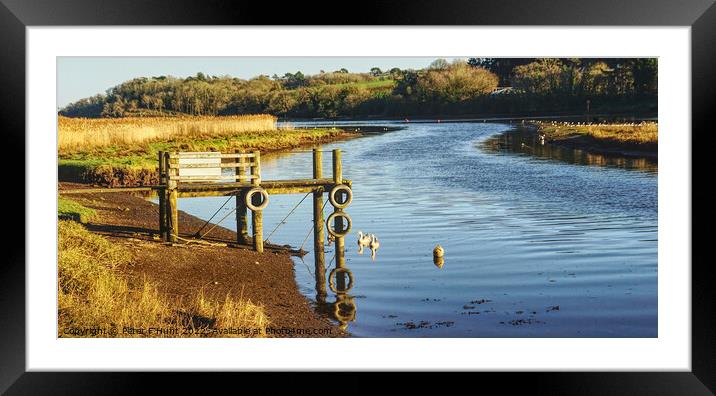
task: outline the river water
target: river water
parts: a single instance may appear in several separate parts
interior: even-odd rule
[[[513,129],[509,124],[481,123],[404,123],[382,122],[370,124],[403,127],[397,131],[324,145],[321,150],[343,149],[344,178],[352,179],[354,199],[346,211],[352,218],[352,231],[346,239],[346,266],[353,274],[353,288],[337,297],[329,289],[328,301],[350,302],[352,314],[344,326],[356,337],[657,337],[657,169],[649,160],[600,159],[572,150],[538,147],[527,137],[503,133]],[[311,178],[312,153],[304,151],[262,158],[262,179]],[[300,246],[310,231],[312,214],[310,196],[269,239],[273,243]],[[264,213],[264,238],[301,199],[302,195],[274,195]],[[206,220],[226,199],[222,197],[181,198],[178,208]],[[313,259],[311,252],[302,259],[296,258],[295,275],[300,289],[312,301],[316,296]],[[356,232],[376,233],[382,243],[373,262],[369,252],[358,254]],[[433,263],[432,249],[438,243],[446,250],[442,269]],[[333,244],[326,248],[326,262],[335,267]],[[331,154],[324,153],[324,175],[330,177]],[[233,215],[222,226],[234,229]],[[310,237],[304,248],[314,248]]]

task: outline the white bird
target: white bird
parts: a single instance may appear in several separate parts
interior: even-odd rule
[[[380,245],[378,238],[373,234],[370,235],[371,238],[369,246],[371,250],[371,258],[374,262],[376,254],[376,253]]]
[[[362,231],[358,231],[358,238],[357,243],[359,248],[358,253],[361,254],[363,253],[363,249],[364,247],[368,247],[371,241],[371,237],[367,234],[363,234],[363,232]]]

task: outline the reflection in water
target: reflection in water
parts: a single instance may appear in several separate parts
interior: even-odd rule
[[[350,217],[341,210],[337,210],[327,219],[327,227],[329,231],[329,241],[332,236],[335,243],[335,267],[331,270],[326,280],[325,250],[319,248],[314,255],[316,282],[316,302],[318,312],[338,322],[342,329],[346,330],[349,322],[355,321],[357,309],[355,305],[354,296],[347,293],[354,287],[354,279],[352,271],[346,266],[345,253],[345,238],[350,227],[344,223],[344,219],[350,222]],[[326,281],[334,297],[334,302],[327,301]]]
[[[658,160],[644,157],[627,157],[616,155],[608,155],[593,153],[584,150],[544,143],[544,138],[525,128],[516,128],[481,142],[481,148],[494,152],[510,152],[521,153],[538,157],[557,160],[573,164],[614,167],[639,170],[654,173],[658,172]]]
[[[444,249],[439,243],[433,250],[433,261],[434,263],[438,268],[442,269],[442,268],[444,264]]]
[[[328,277],[336,266],[334,254],[338,240],[326,245],[327,231],[320,240],[325,246],[308,250],[305,269],[298,261],[295,271],[297,286],[331,319],[343,324],[355,337],[658,337],[658,173],[607,166],[581,166],[521,152],[486,148],[483,142],[512,129],[509,125],[484,123],[411,123],[397,132],[321,146],[321,150],[343,149],[345,178],[353,181],[354,200],[347,210],[353,218],[353,228],[342,248],[340,265],[351,270],[353,285],[345,273],[333,280],[335,291],[331,290]],[[325,225],[321,212],[327,192],[315,197],[314,205],[300,205],[290,220],[272,236],[272,241],[301,247],[316,217]],[[311,152],[300,152],[261,161],[266,180],[310,178]],[[266,227],[278,225],[297,202],[297,196],[274,195],[263,219]],[[366,254],[357,255],[356,230],[373,233],[380,237],[379,265],[374,265]],[[224,199],[218,196],[183,201],[181,209],[207,220]],[[432,248],[439,242],[445,249],[443,268],[433,262]],[[325,262],[318,272],[313,270],[314,252],[325,252]],[[324,158],[324,168],[330,169],[330,158]],[[434,162],[425,159],[439,152]],[[326,215],[334,211],[326,204]]]
[[[380,246],[380,242],[375,234],[370,234],[371,238],[369,246],[371,251],[371,257],[372,261],[375,261],[376,255],[378,250]]]

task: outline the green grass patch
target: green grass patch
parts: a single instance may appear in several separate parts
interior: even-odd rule
[[[86,223],[92,219],[96,214],[95,210],[85,207],[77,202],[63,197],[58,197],[58,219],[73,220],[82,223]]]

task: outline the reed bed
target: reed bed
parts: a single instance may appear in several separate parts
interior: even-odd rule
[[[157,155],[159,151],[208,151],[231,152],[235,150],[259,150],[263,152],[284,150],[336,140],[354,135],[335,128],[295,128],[293,124],[284,122],[278,123],[276,117],[270,115],[212,116],[110,118],[98,119],[58,117],[58,175],[60,180],[95,184],[107,186],[130,186],[153,185],[158,184]]]
[[[80,118],[58,117],[58,149],[60,153],[87,151],[97,148],[116,146],[125,147],[160,141],[171,141],[181,139],[203,139],[224,137],[247,133],[268,132],[277,130],[275,116],[265,115],[247,115],[212,117],[207,116],[167,117],[90,118]]]
[[[556,139],[564,138],[568,136],[581,135],[589,136],[596,139],[628,144],[658,144],[658,122],[624,123],[578,123],[556,122],[538,122],[537,124],[540,128],[549,138]]]

